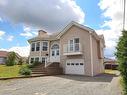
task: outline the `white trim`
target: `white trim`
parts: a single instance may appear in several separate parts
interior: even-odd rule
[[[41,63],[41,58],[42,46],[42,41],[40,41],[40,51],[39,55],[40,61]]]
[[[94,76],[93,71],[93,50],[92,47],[93,47],[92,43],[93,45],[92,40],[92,35],[90,33],[90,47],[91,59],[91,75]]]
[[[47,41],[42,41],[42,45],[41,43],[42,47],[41,45],[42,49],[41,47],[42,50],[40,51],[47,52],[48,52],[49,46],[49,42]],[[43,42],[47,42],[47,51],[44,51],[43,48]]]
[[[85,66],[84,59],[68,59],[66,60],[65,69],[65,74],[70,74],[81,75],[85,75]],[[74,64],[78,63],[79,65],[77,65],[77,66]],[[82,65],[80,65],[81,62],[82,63],[84,64]],[[69,63],[70,65],[68,65],[66,64]],[[71,65],[72,63],[75,65]]]

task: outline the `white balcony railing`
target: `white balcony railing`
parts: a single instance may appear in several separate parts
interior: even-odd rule
[[[63,51],[64,55],[78,55],[82,54],[82,47],[80,43],[76,43],[74,44],[64,44],[63,47]]]

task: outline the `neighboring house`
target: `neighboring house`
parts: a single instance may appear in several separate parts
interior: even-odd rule
[[[118,68],[118,64],[116,60],[108,58],[104,58],[104,61],[105,69],[110,69],[117,70]]]
[[[0,64],[5,64],[8,54],[8,52],[4,51],[0,51]]]
[[[38,36],[28,40],[28,41],[30,44],[31,48],[29,58],[29,63],[31,63],[35,61],[38,61],[45,65],[45,69],[49,64],[53,64],[55,62],[59,62],[60,66],[63,68],[63,73],[66,74],[72,74],[81,75],[94,76],[104,72],[103,60],[104,58],[103,50],[105,46],[104,38],[103,35],[97,35],[95,31],[94,30],[90,28],[77,23],[72,21],[72,22],[65,27],[61,32],[57,33],[53,33],[52,35],[48,35],[46,31],[40,30],[38,32]]]
[[[4,51],[0,51],[0,64],[5,64],[8,56],[10,52],[11,54],[11,52]],[[15,59],[16,63],[18,63],[18,62],[21,57],[17,52],[16,55],[16,61]]]

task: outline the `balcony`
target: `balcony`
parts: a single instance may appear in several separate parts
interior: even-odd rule
[[[80,43],[75,43],[73,44],[64,44],[63,47],[63,55],[82,55],[82,47]]]

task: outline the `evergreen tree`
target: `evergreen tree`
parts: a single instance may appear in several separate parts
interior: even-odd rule
[[[125,29],[123,32],[122,30],[122,35],[119,39],[116,49],[117,50],[115,55],[116,55],[117,60],[119,64],[119,70],[121,74],[122,78],[123,92],[124,95],[127,95],[127,32]]]

